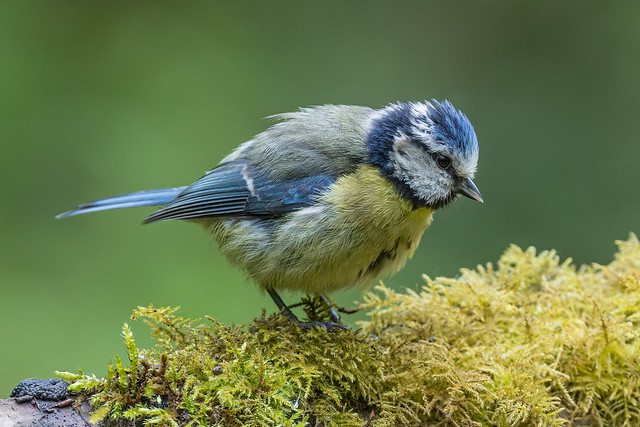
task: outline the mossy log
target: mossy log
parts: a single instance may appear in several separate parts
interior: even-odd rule
[[[485,426],[640,425],[640,244],[634,234],[618,243],[619,249],[611,264],[574,266],[570,259],[561,261],[555,252],[510,247],[496,263],[461,271],[457,278],[428,278],[420,291],[396,292],[381,285],[366,295],[363,305],[370,313],[357,329],[346,331],[315,329],[302,331],[281,316],[259,317],[252,325],[228,326],[211,319],[201,323],[177,316],[175,308],[140,307],[133,315],[149,324],[158,345],[153,349],[138,349],[127,324],[122,330],[128,356],[126,363],[116,357],[105,378],[79,373],[58,372],[73,393],[91,403],[91,421],[144,423],[148,425],[351,425],[355,426],[440,425]],[[320,299],[307,299],[303,305],[309,321],[327,320],[328,310]],[[4,410],[0,405],[0,421]]]

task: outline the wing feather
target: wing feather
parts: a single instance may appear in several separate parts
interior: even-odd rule
[[[264,217],[273,217],[297,210],[314,204],[318,194],[335,182],[335,178],[327,175],[317,175],[294,180],[270,180],[261,173],[257,167],[249,165],[246,160],[236,159],[219,166],[188,187],[166,206],[148,217],[144,222],[148,223],[165,220],[178,219],[191,219],[225,217],[245,217],[249,216]]]

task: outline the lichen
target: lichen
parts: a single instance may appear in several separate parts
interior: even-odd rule
[[[494,265],[462,270],[457,278],[428,278],[420,292],[392,290],[382,285],[365,295],[364,307],[369,310],[369,318],[350,332],[318,329],[301,330],[280,315],[262,316],[247,326],[226,326],[210,318],[205,323],[178,317],[176,308],[139,307],[132,317],[145,319],[158,344],[152,349],[138,349],[127,324],[122,331],[128,354],[128,367],[118,357],[108,368],[106,378],[63,372],[57,374],[71,383],[70,389],[88,396],[95,409],[92,421],[128,418],[150,425],[352,425],[356,426],[439,425],[485,426],[640,425],[640,243],[633,233],[627,241],[617,242],[619,249],[611,264],[574,266],[570,259],[561,261],[556,252],[510,247]],[[310,320],[326,320],[328,313],[318,299],[307,299],[303,304]]]

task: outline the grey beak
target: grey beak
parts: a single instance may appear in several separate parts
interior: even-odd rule
[[[469,198],[483,203],[483,199],[480,192],[474,183],[469,177],[460,183],[457,188],[457,192]]]

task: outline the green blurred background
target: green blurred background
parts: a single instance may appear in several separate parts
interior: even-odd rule
[[[465,199],[439,213],[409,267],[385,282],[396,287],[419,288],[422,275],[454,275],[458,269],[495,260],[510,243],[557,249],[562,257],[573,257],[576,263],[610,261],[616,240],[640,229],[638,188],[640,180],[640,2],[556,2],[468,1],[366,2],[167,2],[3,1],[0,5],[0,123],[2,200],[0,210],[0,396],[6,396],[18,381],[27,377],[51,378],[54,370],[83,370],[104,375],[106,361],[123,352],[119,329],[137,305],[181,305],[183,316],[200,317],[209,314],[224,322],[246,323],[265,308],[272,313],[276,307],[224,261],[207,235],[191,224],[176,222],[139,226],[151,209],[144,208],[54,220],[56,214],[97,198],[145,189],[188,184],[202,175],[235,147],[269,125],[264,116],[314,104],[341,103],[378,107],[398,100],[451,99],[474,123],[482,149],[476,182],[485,198],[484,206]],[[358,290],[334,294],[336,300],[349,305],[363,294]],[[148,344],[146,326],[133,322],[139,343]]]

